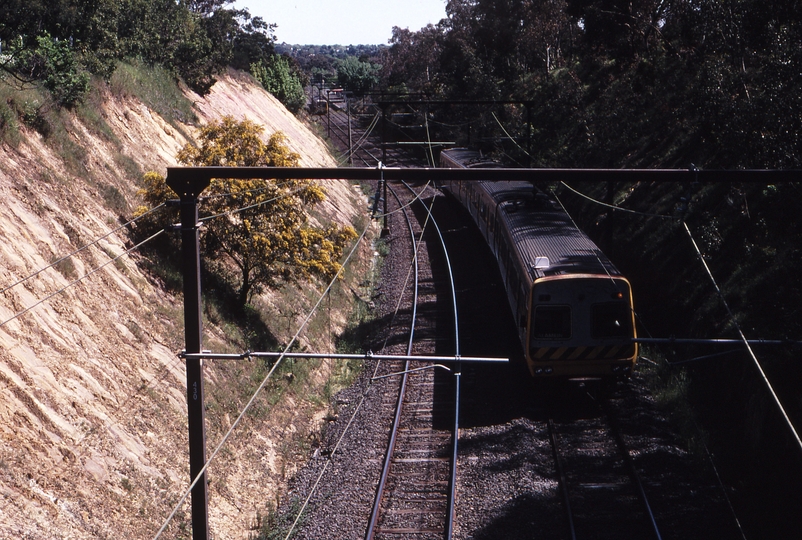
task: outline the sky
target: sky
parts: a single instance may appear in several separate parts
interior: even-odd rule
[[[275,34],[278,43],[324,45],[387,44],[392,35],[392,28],[396,26],[416,32],[430,23],[435,24],[445,17],[445,0],[254,0],[237,0],[232,7],[239,9],[247,8],[252,16],[260,16],[268,23],[278,24]]]

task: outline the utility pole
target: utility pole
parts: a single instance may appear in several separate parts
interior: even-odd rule
[[[386,136],[386,108],[384,105],[380,104],[382,114],[381,125],[381,131],[382,163],[386,165],[387,164],[387,160],[386,143],[387,145]]]
[[[327,137],[330,138],[331,136],[330,112],[330,90],[328,89],[326,90],[327,96],[327,105],[326,109],[327,121]]]
[[[198,209],[198,196],[210,184],[210,180],[179,180],[171,178],[168,171],[166,182],[180,197],[181,236],[182,240],[181,256],[182,260],[185,328],[185,353],[202,353],[202,322]],[[204,468],[206,461],[203,359],[189,357],[186,361],[188,420],[190,465],[190,480],[194,480]],[[210,535],[208,517],[208,493],[205,471],[193,488],[191,494],[192,536],[193,540],[208,540]]]
[[[353,165],[353,157],[351,121],[350,104],[350,99],[346,92],[346,103],[348,123],[348,148],[349,146],[348,155],[348,161],[349,165]]]

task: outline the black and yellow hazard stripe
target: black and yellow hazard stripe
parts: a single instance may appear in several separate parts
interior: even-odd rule
[[[635,344],[625,344],[623,345],[610,345],[591,347],[582,346],[574,347],[548,347],[531,349],[531,360],[539,362],[586,360],[606,360],[630,358],[635,355]]]

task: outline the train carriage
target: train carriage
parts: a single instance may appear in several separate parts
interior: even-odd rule
[[[601,378],[625,377],[630,374],[637,356],[633,304],[630,284],[601,251],[551,198],[528,182],[488,181],[447,181],[443,185],[469,212],[494,254],[506,289],[508,301],[518,326],[518,331],[530,373],[535,377]],[[452,149],[441,152],[441,166],[451,168],[474,167],[489,168],[498,167],[497,163],[483,158],[479,153],[465,149]]]

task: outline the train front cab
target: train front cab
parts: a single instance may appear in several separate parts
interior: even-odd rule
[[[536,279],[531,288],[526,357],[529,370],[533,377],[594,378],[602,379],[625,378],[631,374],[637,357],[637,345],[632,341],[635,336],[635,324],[630,283],[621,276],[572,275],[568,276],[552,276]]]

